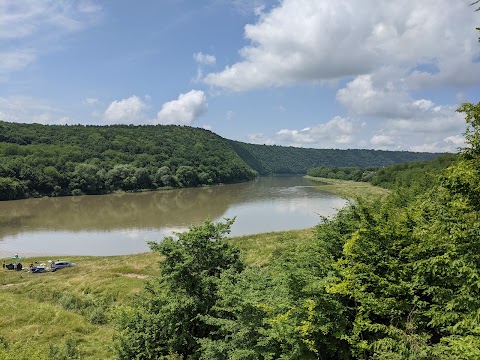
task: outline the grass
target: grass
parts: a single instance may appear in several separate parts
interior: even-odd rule
[[[143,289],[145,279],[157,275],[159,256],[156,252],[136,255],[107,257],[72,257],[67,259],[77,263],[77,267],[36,274],[23,271],[4,270],[0,271],[0,328],[0,359],[7,359],[11,356],[17,359],[30,358],[43,359],[52,358],[52,354],[57,358],[72,358],[72,354],[82,359],[112,359],[112,337],[114,330],[111,324],[110,317],[113,306],[126,302]],[[24,265],[33,262],[46,262],[43,258],[28,258],[21,261]],[[72,339],[75,346],[72,351]]]
[[[142,291],[146,280],[157,275],[160,256],[157,252],[124,256],[98,257],[75,256],[67,258],[78,265],[73,268],[65,268],[55,272],[33,273],[0,269],[0,359],[74,359],[110,359],[114,358],[113,341],[114,328],[111,319],[113,310],[116,306],[127,303],[137,294]],[[253,235],[231,238],[232,243],[239,247],[247,263],[262,266],[267,265],[274,254],[294,242],[307,241],[313,233],[313,229],[305,229]],[[46,258],[28,258],[21,261],[26,265],[32,262],[46,262]]]
[[[283,250],[291,243],[309,240],[313,234],[313,229],[305,229],[301,230],[294,230],[278,232],[274,232],[236,237],[231,239],[232,243],[238,247],[244,256],[246,262],[250,265],[267,266],[274,254]]]
[[[391,191],[386,189],[374,186],[366,182],[359,182],[344,180],[322,178],[307,176],[305,177],[319,183],[318,188],[325,191],[331,192],[346,198],[355,200],[358,199],[369,202],[375,202],[381,200],[385,200],[391,193]]]

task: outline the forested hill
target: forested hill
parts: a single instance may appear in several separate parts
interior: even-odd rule
[[[174,126],[129,126],[123,125],[101,126],[70,126],[8,123],[0,121],[0,200],[4,200],[41,195],[53,196],[85,194],[100,194],[118,190],[155,189],[161,187],[188,187],[206,184],[240,182],[254,178],[256,174],[235,152],[223,138],[209,131],[197,128]]]
[[[265,145],[259,145],[251,144],[230,140],[230,143],[237,153],[250,167],[262,175],[271,174],[306,174],[310,168],[325,166],[331,167],[335,166],[342,167],[364,167],[373,166],[377,167],[386,166],[398,163],[414,161],[432,160],[441,154],[435,153],[423,153],[399,151],[366,150],[356,149],[350,150],[302,148]]]
[[[56,196],[90,194],[103,194],[118,190],[128,191],[166,187],[184,187],[245,181],[254,178],[257,174],[306,174],[309,168],[325,165],[330,166],[384,166],[405,161],[433,159],[437,154],[364,150],[335,150],[313,149],[248,144],[225,139],[209,131],[197,128],[168,125],[143,126],[123,125],[104,126],[19,124],[0,121],[0,201],[35,196]]]

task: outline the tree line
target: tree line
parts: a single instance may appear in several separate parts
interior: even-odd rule
[[[8,200],[34,196],[57,196],[91,194],[103,194],[118,190],[129,191],[167,187],[191,187],[195,186],[246,181],[254,178],[257,174],[250,169],[222,138],[212,132],[200,129],[176,126],[125,126],[121,125],[107,126],[49,126],[34,124],[20,124],[0,122],[0,200]]]
[[[336,175],[345,177],[341,172],[351,174],[352,179],[357,179],[359,170],[351,167],[378,167],[406,161],[432,159],[440,154],[393,151],[313,149],[248,144],[227,140],[207,130],[178,126],[143,126],[123,125],[103,126],[18,124],[0,121],[0,200],[10,200],[28,197],[81,195],[86,194],[104,194],[119,190],[132,191],[170,187],[177,188],[247,181],[258,175],[275,174],[304,174],[312,167],[321,165],[326,168],[343,167]],[[364,173],[363,180],[369,179]]]
[[[431,160],[442,154],[436,153],[425,153],[402,151],[392,151],[361,149],[350,149],[346,150],[334,149],[320,149],[251,144],[230,140],[228,141],[241,158],[253,169],[262,175],[277,174],[306,174],[309,169],[319,167],[342,167],[347,168],[354,167],[358,168],[375,167],[383,167],[398,163]]]
[[[431,160],[407,162],[392,165],[385,167],[375,167],[371,166],[365,167],[338,167],[324,166],[312,168],[307,171],[307,175],[314,177],[367,182],[375,186],[378,186],[397,191],[408,192],[412,195],[416,195],[427,190],[431,185],[434,180],[442,171],[455,163],[458,158],[458,154],[442,154]]]

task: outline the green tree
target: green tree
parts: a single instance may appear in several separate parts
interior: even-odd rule
[[[0,200],[12,200],[19,199],[25,196],[24,188],[20,182],[14,179],[7,177],[0,177]]]
[[[160,276],[147,284],[144,292],[131,307],[127,307],[120,311],[117,318],[118,332],[116,338],[117,358],[122,359],[171,359],[175,356],[184,359],[189,358],[194,359],[198,358],[199,340],[207,337],[214,332],[215,327],[205,322],[204,316],[209,315],[218,297],[218,283],[221,276],[225,271],[241,272],[244,268],[244,264],[237,249],[228,243],[225,237],[233,221],[228,219],[223,223],[214,223],[209,220],[198,226],[191,226],[189,231],[178,234],[178,238],[168,237],[159,243],[150,243],[151,248],[165,257],[160,263]]]
[[[178,183],[183,187],[190,187],[198,185],[198,178],[197,173],[194,167],[182,165],[177,169],[175,177],[176,177]]]
[[[337,267],[340,274],[339,280],[334,281],[329,291],[352,300],[349,306],[354,314],[353,327],[346,337],[349,341],[354,356],[359,358],[420,359],[477,359],[480,355],[480,324],[477,311],[480,307],[480,191],[480,149],[478,119],[480,104],[465,104],[458,110],[466,113],[466,119],[469,124],[466,134],[467,146],[463,151],[459,161],[446,169],[431,189],[422,194],[399,201],[394,197],[384,204],[380,212],[363,205],[356,206],[358,214],[357,227],[344,242],[342,255],[337,261]]]
[[[98,194],[104,192],[104,185],[105,181],[103,175],[98,167],[94,165],[82,163],[77,165],[74,172],[71,175],[69,187],[73,193],[92,194]]]
[[[153,179],[154,183],[157,187],[168,186],[172,186],[172,176],[170,168],[167,166],[162,166],[156,171],[154,176]]]
[[[260,360],[267,359],[303,360],[314,359],[347,359],[349,355],[347,344],[341,338],[348,324],[348,314],[340,296],[327,293],[328,278],[334,274],[334,260],[323,242],[327,237],[322,236],[300,245],[293,245],[279,253],[268,268],[251,267],[240,273],[225,272],[222,276],[219,288],[219,297],[211,313],[205,317],[207,322],[217,328],[212,336],[200,340],[202,359],[256,359]]]

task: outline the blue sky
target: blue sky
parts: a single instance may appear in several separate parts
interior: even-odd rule
[[[463,144],[464,118],[454,111],[461,102],[480,102],[480,46],[476,29],[480,24],[480,13],[468,4],[473,0],[400,0],[394,1],[360,0],[149,0],[134,1],[128,0],[0,0],[0,119],[13,122],[52,124],[177,124],[206,128],[226,138],[253,143],[320,148],[359,148],[418,151],[454,151]]]

